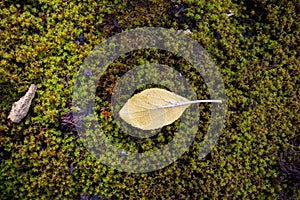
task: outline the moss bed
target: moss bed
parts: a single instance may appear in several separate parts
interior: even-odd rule
[[[43,0],[2,0],[0,4],[0,95],[0,199],[222,199],[300,199],[300,153],[299,132],[300,126],[299,103],[300,68],[299,49],[299,15],[300,7],[298,1],[252,0],[246,1],[226,0],[222,1],[214,0],[205,1],[199,0],[105,0],[101,1]],[[198,136],[187,152],[175,162],[165,168],[149,173],[139,174],[120,172],[103,165],[86,150],[80,140],[83,135],[78,135],[71,125],[63,123],[70,113],[74,80],[81,64],[92,49],[107,38],[123,31],[144,26],[171,28],[177,30],[191,30],[190,37],[198,41],[206,50],[216,63],[224,81],[228,100],[228,110],[222,135],[217,144],[205,158],[201,159],[197,157],[197,145],[202,136]],[[119,130],[107,124],[114,123],[111,115],[110,102],[111,92],[119,77],[132,67],[141,63],[158,61],[173,66],[183,73],[195,88],[200,87],[197,73],[185,62],[167,53],[163,56],[152,50],[133,52],[113,63],[97,89],[96,109],[103,128],[112,140],[127,149],[131,147],[142,151],[146,151],[170,141],[170,136],[162,133],[154,139],[138,140],[122,135]],[[12,123],[7,117],[14,102],[24,95],[31,83],[36,84],[38,88],[28,114],[19,124]],[[201,123],[199,129],[206,129],[210,118],[204,113],[202,117],[205,122]],[[199,91],[199,97],[206,97]]]

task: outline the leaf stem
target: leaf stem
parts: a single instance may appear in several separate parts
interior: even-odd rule
[[[202,103],[222,103],[222,100],[196,100],[192,101],[188,101],[184,102],[173,103],[169,105],[161,106],[160,106],[155,109],[160,108],[172,108],[178,106],[182,106],[191,104]]]

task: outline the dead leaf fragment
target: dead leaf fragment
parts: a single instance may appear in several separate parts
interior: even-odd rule
[[[28,113],[31,102],[34,97],[37,86],[33,84],[32,83],[29,89],[24,96],[20,98],[20,100],[14,103],[13,104],[12,108],[8,117],[8,119],[9,119],[15,123],[19,123],[27,114]]]

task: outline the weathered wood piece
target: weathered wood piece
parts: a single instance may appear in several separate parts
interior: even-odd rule
[[[29,89],[26,94],[22,97],[21,97],[19,101],[13,103],[13,105],[9,115],[8,118],[9,119],[15,123],[19,123],[27,114],[29,110],[32,100],[34,97],[37,86],[33,84],[32,83]]]

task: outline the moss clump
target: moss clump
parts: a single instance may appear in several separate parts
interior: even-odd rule
[[[299,6],[295,1],[285,1],[281,2],[260,0],[242,1],[222,1],[212,0],[204,2],[193,0],[166,1],[162,0],[120,1],[47,1],[43,0],[19,1],[4,0],[0,4],[0,53],[0,90],[1,94],[0,109],[0,199],[55,199],[69,199],[80,198],[84,195],[115,199],[218,199],[222,198],[251,199],[299,198],[299,179],[289,180],[299,160],[299,130],[300,123],[299,112],[299,49],[298,40],[300,32],[298,24]],[[62,129],[60,117],[67,113],[72,99],[72,90],[76,74],[83,61],[92,49],[107,38],[124,30],[144,26],[162,27],[176,29],[188,29],[192,31],[191,37],[199,42],[209,53],[216,63],[223,77],[229,101],[224,131],[217,145],[204,159],[199,159],[197,150],[203,137],[199,133],[187,153],[174,163],[163,169],[145,174],[120,173],[100,163],[87,151],[79,139],[79,135],[71,129]],[[183,60],[169,53],[151,50],[133,51],[129,55],[115,61],[110,67],[99,87],[96,107],[101,124],[113,142],[125,148],[141,151],[158,148],[172,137],[162,132],[156,138],[140,141],[125,135],[114,125],[114,121],[110,114],[110,100],[111,92],[119,77],[135,65],[150,62],[158,62],[167,64],[181,72],[197,92],[198,98],[207,96],[199,75]],[[13,124],[7,119],[12,103],[20,98],[32,82],[38,86],[37,93],[27,116],[20,124]],[[203,120],[199,126],[199,130],[206,130],[209,123],[209,107],[201,115]]]

